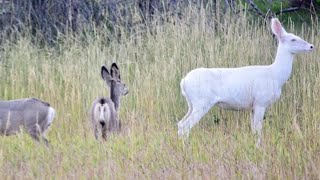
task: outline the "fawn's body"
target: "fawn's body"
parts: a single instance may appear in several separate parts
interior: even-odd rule
[[[120,130],[121,126],[121,123],[119,119],[118,115],[120,104],[120,97],[127,94],[128,90],[126,86],[121,82],[120,73],[118,66],[114,62],[110,69],[110,73],[104,65],[101,69],[101,75],[103,79],[110,88],[110,97],[101,97],[96,99],[93,104],[91,108],[91,121],[94,129],[95,139],[99,139],[100,134],[105,141],[108,133]]]

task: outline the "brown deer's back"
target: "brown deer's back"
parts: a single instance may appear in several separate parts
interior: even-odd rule
[[[47,123],[47,119],[48,109],[50,105],[47,103],[34,98],[29,98],[27,99],[22,99],[6,101],[0,101],[0,134],[4,134],[9,135],[13,134],[18,131],[21,126],[24,126],[28,130],[34,127],[36,123],[39,124],[42,131],[46,128]],[[8,116],[10,111],[10,117]]]

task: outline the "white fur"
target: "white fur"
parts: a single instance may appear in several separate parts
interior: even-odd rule
[[[212,106],[216,105],[222,108],[227,109],[240,110],[244,109],[252,111],[251,118],[251,127],[253,132],[258,134],[260,143],[261,131],[263,123],[263,119],[266,108],[279,99],[281,94],[281,88],[291,75],[294,54],[313,50],[313,45],[290,33],[286,32],[277,19],[272,19],[271,26],[273,32],[279,41],[276,58],[273,64],[264,66],[249,66],[237,68],[199,68],[191,71],[181,80],[181,90],[188,103],[189,108],[188,112],[185,116],[178,124],[178,132],[179,136],[186,134],[188,135],[192,127],[199,122],[202,117],[207,113]]]
[[[55,115],[55,109],[51,107],[48,108],[47,122],[47,126],[50,126],[52,123],[54,119]]]
[[[104,119],[105,123],[109,124],[108,123],[110,122],[111,114],[109,107],[107,104],[104,104],[100,107],[102,108],[100,112],[100,119]]]
[[[95,122],[98,124],[103,121],[103,122],[108,123],[110,122],[111,114],[108,104],[103,104],[97,103],[95,107],[93,108],[95,109],[94,112]]]

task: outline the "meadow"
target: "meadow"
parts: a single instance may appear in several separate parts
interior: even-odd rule
[[[261,148],[255,147],[256,137],[251,133],[249,113],[244,111],[226,111],[215,107],[193,128],[188,141],[183,141],[177,137],[177,122],[187,113],[187,104],[180,91],[180,81],[188,71],[198,67],[237,67],[249,65],[267,65],[273,62],[277,46],[276,39],[272,36],[269,23],[253,23],[245,17],[230,19],[223,24],[213,20],[208,22],[205,16],[200,14],[172,23],[154,24],[152,32],[137,32],[128,36],[122,36],[116,41],[106,42],[107,29],[96,29],[85,39],[67,35],[60,38],[59,44],[55,47],[35,45],[28,36],[22,36],[14,43],[7,41],[2,45],[0,53],[0,97],[5,100],[29,97],[36,97],[48,102],[56,109],[57,114],[47,136],[51,144],[49,148],[40,143],[34,142],[27,133],[20,133],[16,136],[0,137],[0,174],[2,179],[164,179],[320,179],[320,92],[319,53],[318,49],[320,40],[318,24],[295,26],[293,22],[285,25],[288,32],[294,33],[315,45],[315,52],[296,56],[292,75],[284,87],[279,101],[272,105],[266,114]],[[108,88],[101,78],[100,69],[102,65],[110,66],[112,62],[117,62],[120,68],[122,81],[126,83],[129,89],[129,94],[121,99],[120,116],[123,128],[120,133],[112,136],[105,142],[96,141],[88,119],[89,110],[94,99],[100,96],[109,96]]]

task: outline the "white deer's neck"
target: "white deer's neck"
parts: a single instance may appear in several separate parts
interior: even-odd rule
[[[291,74],[292,70],[294,54],[293,54],[285,49],[284,49],[282,44],[280,43],[279,43],[277,51],[277,54],[274,62],[271,66],[272,72],[274,79],[278,81],[280,86],[282,86],[289,78]]]

